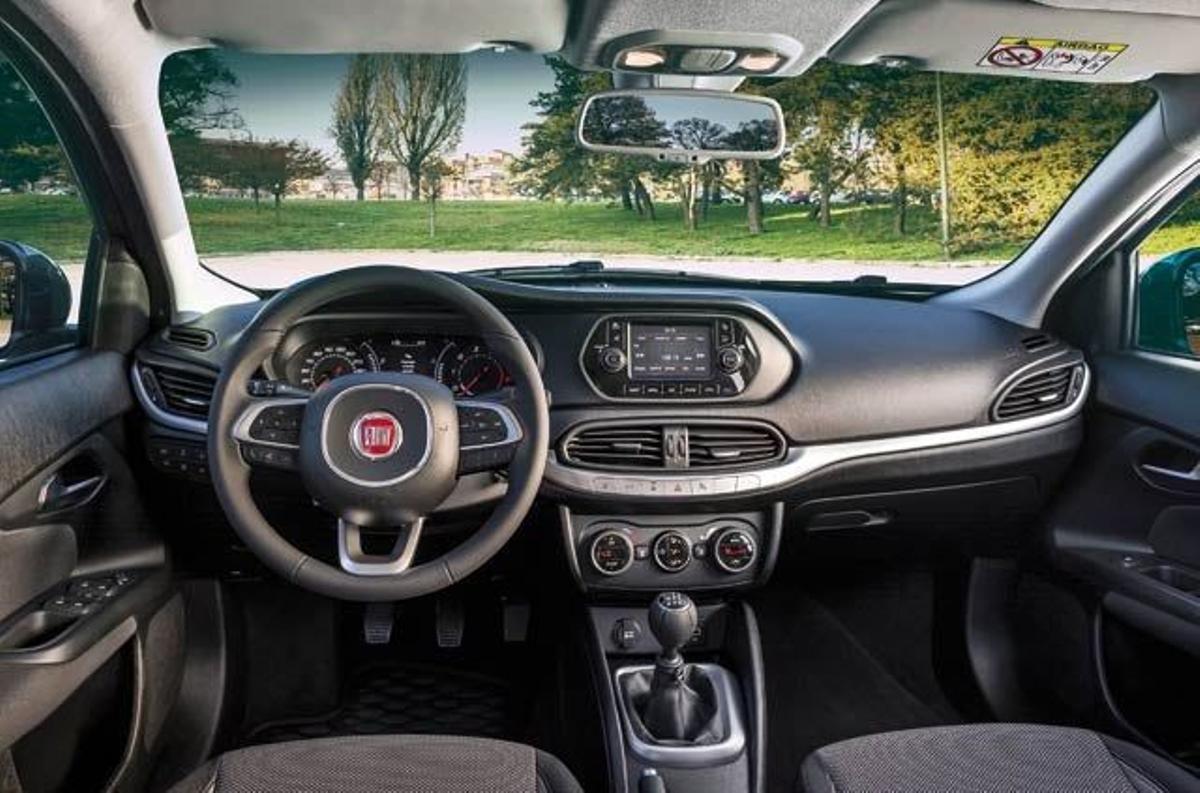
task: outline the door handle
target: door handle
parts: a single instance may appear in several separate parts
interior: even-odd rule
[[[1145,463],[1141,463],[1140,468],[1146,473],[1158,475],[1190,483],[1200,483],[1200,463],[1188,470],[1182,470],[1169,467]]]
[[[108,477],[102,472],[75,479],[65,476],[61,471],[53,474],[46,480],[39,492],[38,501],[38,511],[42,513],[52,513],[81,506],[95,497],[107,483]]]

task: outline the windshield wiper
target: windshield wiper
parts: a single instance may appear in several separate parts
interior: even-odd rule
[[[467,271],[469,275],[503,279],[524,275],[535,276],[549,276],[597,273],[606,270],[603,262],[596,260],[578,260],[566,264],[494,267]]]

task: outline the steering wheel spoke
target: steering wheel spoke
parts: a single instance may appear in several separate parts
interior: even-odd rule
[[[368,553],[364,547],[362,527],[341,519],[338,522],[338,554],[340,567],[348,573],[363,576],[383,576],[400,574],[408,570],[414,560],[425,517],[420,517],[401,529],[391,550],[384,554]]]
[[[511,463],[524,437],[524,432],[516,414],[504,398],[460,400],[456,402],[459,424],[459,475],[505,468]]]
[[[234,423],[232,433],[239,446],[242,458],[248,465],[295,471],[299,451],[300,431],[307,399],[294,396],[253,399]]]

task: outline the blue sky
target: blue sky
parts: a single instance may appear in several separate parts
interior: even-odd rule
[[[221,55],[240,80],[233,103],[256,138],[299,138],[336,156],[336,147],[328,133],[331,106],[350,55],[265,55],[226,50]],[[467,55],[468,84],[466,117],[459,152],[482,153],[497,148],[515,152],[520,151],[521,125],[537,117],[529,104],[537,92],[552,88],[553,75],[540,56],[526,53],[496,53],[488,51]]]

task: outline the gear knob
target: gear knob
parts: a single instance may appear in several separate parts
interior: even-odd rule
[[[662,658],[673,659],[677,657],[680,650],[693,636],[698,624],[697,608],[689,596],[680,592],[663,592],[656,596],[650,607],[648,619],[650,630],[662,648]]]

